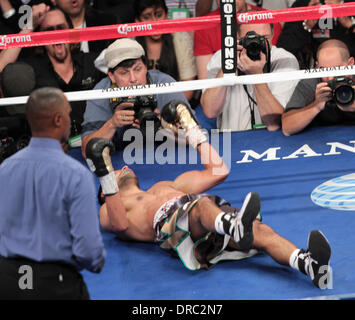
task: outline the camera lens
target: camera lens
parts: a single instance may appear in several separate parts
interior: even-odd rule
[[[354,89],[350,86],[346,85],[342,85],[338,87],[337,87],[334,92],[334,98],[336,103],[343,106],[347,106],[351,104],[354,100]]]
[[[146,135],[148,127],[153,128],[153,131],[155,135],[159,129],[160,129],[161,125],[159,118],[153,113],[146,113],[140,120],[140,125],[141,131],[144,137]]]
[[[253,31],[249,31],[245,36],[239,40],[239,44],[243,46],[246,50],[248,56],[251,60],[255,61],[260,60],[260,53],[263,52],[266,54],[266,48],[265,37],[259,35]]]
[[[260,60],[260,56],[261,48],[259,43],[257,42],[250,42],[248,48],[247,47],[248,53],[248,55],[251,59],[255,61],[256,60]]]

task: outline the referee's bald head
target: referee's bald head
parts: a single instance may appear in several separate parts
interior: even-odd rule
[[[32,92],[26,104],[26,115],[32,131],[32,133],[37,132],[45,131],[49,130],[55,126],[53,122],[55,115],[59,113],[63,113],[66,109],[69,103],[63,92],[59,88],[46,87],[42,87],[44,88],[37,89]]]

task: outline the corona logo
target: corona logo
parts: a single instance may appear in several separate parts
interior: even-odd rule
[[[238,18],[237,18],[240,23],[249,23],[254,21],[258,21],[265,20],[273,19],[273,16],[271,12],[261,12],[259,13],[255,13],[251,14],[245,13],[239,15]]]
[[[119,34],[126,35],[129,33],[133,32],[150,31],[152,30],[152,25],[150,24],[137,25],[133,25],[123,24],[124,25],[120,25],[117,29],[117,31]]]
[[[2,46],[6,47],[8,44],[19,43],[31,42],[32,40],[30,35],[18,35],[9,37],[5,35],[0,37],[0,46]]]

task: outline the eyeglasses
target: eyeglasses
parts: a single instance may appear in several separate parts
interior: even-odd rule
[[[57,24],[59,25],[52,26],[46,27],[48,28],[41,29],[41,31],[47,31],[62,30],[69,29],[69,27],[65,24]]]

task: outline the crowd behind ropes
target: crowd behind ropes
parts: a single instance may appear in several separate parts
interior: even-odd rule
[[[65,92],[137,85],[137,84],[169,82],[219,78],[224,76],[221,66],[221,26],[215,25],[200,30],[158,35],[139,36],[133,39],[144,49],[144,64],[147,70],[142,79],[131,79],[121,82],[115,68],[109,68],[106,53],[109,46],[114,44],[116,39],[93,41],[70,44],[59,44],[40,47],[4,49],[0,53],[0,97],[28,96],[33,90],[46,86],[56,87]],[[264,128],[271,131],[282,130],[285,135],[295,134],[315,125],[353,124],[354,118],[354,84],[352,76],[336,78],[308,79],[252,85],[221,86],[217,88],[185,91],[183,95],[169,94],[162,96],[156,94],[150,102],[158,117],[164,102],[179,98],[186,102],[207,129],[225,129],[236,131]],[[317,67],[353,66],[355,50],[354,31],[355,18],[351,16],[344,17],[269,24],[237,25],[237,36],[239,40],[237,46],[237,75],[292,71]],[[0,34],[26,34],[34,32],[183,18],[220,15],[220,0],[173,1],[155,0],[113,1],[77,0],[1,0]],[[71,138],[85,141],[85,137],[100,129],[110,119],[123,112],[120,99],[71,102]],[[12,105],[0,108],[0,138],[12,137],[20,149],[31,135],[24,112],[24,105]],[[337,0],[235,0],[237,13],[332,4],[352,2]],[[136,111],[134,121],[126,122],[114,121],[116,132],[112,136],[118,149],[123,148],[122,137],[126,128],[140,127]],[[32,19],[23,19],[27,9],[31,7]],[[137,101],[136,110],[143,101]],[[133,66],[125,66],[128,71]]]

